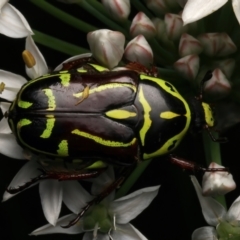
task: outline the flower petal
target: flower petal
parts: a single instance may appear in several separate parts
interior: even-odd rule
[[[192,237],[191,239],[194,240],[218,240],[216,229],[213,227],[202,227],[197,229],[193,232]]]
[[[116,223],[120,224],[124,224],[127,223],[133,219],[138,215],[146,208],[147,208],[152,201],[156,196],[158,192],[160,186],[155,186],[153,187],[143,188],[119,199],[118,199],[111,203],[109,208],[111,212],[115,215],[116,219]]]
[[[23,149],[19,146],[16,140],[16,138],[13,134],[9,133],[6,134],[2,133],[4,134],[0,134],[0,153],[11,158],[18,159],[24,159]]]
[[[31,236],[35,235],[33,236],[48,234],[60,233],[65,234],[78,234],[83,232],[82,226],[82,222],[81,220],[71,227],[69,228],[62,228],[62,226],[67,225],[70,221],[76,217],[76,215],[74,214],[70,214],[60,218],[57,222],[56,226],[52,226],[51,224],[47,224],[35,230],[31,233],[30,234]]]
[[[2,7],[0,17],[0,33],[13,38],[20,38],[25,37],[29,35],[32,35],[33,33],[29,25],[23,15],[15,8],[11,5],[7,3]]]
[[[1,14],[1,10],[4,5],[8,3],[9,0],[1,0],[0,3],[0,12]]]
[[[62,189],[61,185],[58,180],[54,180],[50,179],[52,180],[47,180],[40,182],[39,186],[39,190],[41,199],[42,206],[44,214],[49,223],[55,226],[57,222],[60,213],[62,201]]]
[[[204,2],[204,5],[202,0],[188,0],[185,6],[183,11],[182,18],[184,22],[184,26],[185,25],[189,23],[194,22],[212,13],[224,5],[227,1],[228,0],[218,0],[220,1],[213,0],[209,0]]]
[[[116,230],[113,230],[110,234],[114,240],[147,240],[139,231],[130,224],[117,224],[116,226]]]
[[[7,102],[0,102],[0,107],[1,109],[3,114],[4,114],[9,110],[11,103]]]
[[[84,235],[82,240],[95,240],[96,238],[94,238],[93,233],[94,232],[86,232]],[[105,234],[98,232],[97,235],[97,240],[108,240],[110,239],[108,234]]]
[[[25,67],[27,75],[32,79],[34,79],[47,73],[48,73],[48,68],[45,60],[43,56],[34,42],[31,36],[29,35],[26,39],[25,49],[29,51],[33,56],[36,62],[35,66],[31,67],[33,68],[28,68],[26,65]]]
[[[76,55],[67,59],[57,66],[54,70],[54,71],[58,71],[62,70],[63,66],[63,63],[71,62],[72,61],[87,57],[91,57],[92,55],[92,53],[84,53],[86,54],[82,54]]]
[[[7,118],[4,117],[0,122],[0,133],[2,134],[5,133],[3,134],[8,134],[12,133],[12,132],[9,126]]]
[[[240,226],[240,195],[233,203],[228,211],[227,216],[226,214],[226,219],[231,225],[236,226]]]
[[[87,203],[88,201],[92,200],[93,197],[76,181],[63,181],[61,183],[63,191],[63,201],[66,205],[73,213],[78,214],[81,210]]]
[[[232,6],[236,17],[240,25],[240,4],[239,0],[232,0]]]
[[[16,96],[18,92],[22,86],[24,84],[27,82],[26,79],[21,76],[7,71],[1,70],[0,71],[0,82],[3,82],[5,85],[5,87],[3,91],[0,96],[1,96],[1,98],[11,101],[15,100]]]
[[[17,187],[22,185],[31,180],[31,178],[37,177],[40,173],[39,169],[38,171],[39,166],[38,162],[33,160],[32,161],[28,161],[18,172],[13,179],[9,185],[8,188],[10,187],[17,188]],[[1,201],[5,201],[14,196],[18,194],[11,194],[7,192],[5,192],[3,196],[3,200]],[[35,184],[31,186],[31,187],[35,185]]]
[[[199,201],[201,205],[203,215],[207,223],[212,226],[217,226],[217,225],[225,215],[226,214],[226,210],[225,209],[222,205],[212,198],[210,197],[204,197],[202,194],[202,190],[195,176],[191,176],[191,179],[195,188],[196,192],[198,196]]]

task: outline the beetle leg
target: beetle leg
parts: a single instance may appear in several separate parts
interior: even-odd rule
[[[11,194],[15,194],[18,193],[31,186],[35,183],[41,181],[39,180],[54,179],[61,181],[70,180],[80,180],[84,179],[93,178],[97,177],[101,173],[106,170],[106,168],[102,168],[100,169],[94,169],[96,170],[90,169],[82,169],[78,171],[77,170],[73,172],[71,171],[67,172],[67,171],[62,172],[50,171],[43,169],[39,169],[42,173],[38,176],[25,183],[22,185],[15,188],[11,187],[9,187],[6,191]]]
[[[62,65],[63,65],[61,70],[67,70],[76,69],[81,67],[89,63],[97,63],[97,61],[92,57],[86,57],[82,58],[76,59],[75,60],[63,63]]]
[[[229,168],[205,168],[198,164],[194,162],[186,160],[186,159],[175,157],[177,156],[171,155],[170,156],[170,161],[174,164],[180,167],[185,170],[187,170],[193,172],[229,172]]]
[[[132,171],[135,167],[135,165],[134,165],[131,167],[124,168],[124,169],[120,177],[118,178],[111,184],[107,187],[98,195],[92,200],[88,202],[86,206],[82,208],[82,211],[78,213],[77,217],[75,218],[66,225],[64,226],[60,226],[63,228],[68,228],[76,224],[85,213],[92,205],[100,203],[103,199],[109,195],[112,191],[119,187],[126,178]]]

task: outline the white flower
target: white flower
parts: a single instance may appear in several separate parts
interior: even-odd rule
[[[214,12],[220,8],[225,4],[226,4],[227,0],[210,0],[206,1],[198,0],[188,0],[188,1],[185,6],[183,11],[182,18],[184,22],[184,24],[188,24],[189,23],[194,22]],[[232,0],[232,6],[237,19],[240,24],[240,4],[239,0]]]
[[[5,118],[3,118],[0,123],[1,127],[0,128],[0,153],[9,157],[19,159],[23,159],[24,155],[21,147],[17,143],[14,135],[12,134],[10,129]],[[3,86],[0,96],[1,98],[11,102],[15,100],[17,94],[20,89],[27,81],[26,79],[19,75],[9,72],[0,69],[0,82]],[[42,55],[32,40],[31,36],[26,37],[26,49],[32,53],[36,63],[36,65],[28,69],[27,73],[29,77],[33,77],[35,78],[47,73],[47,66],[45,61]],[[0,106],[4,114],[10,106],[10,105],[2,102]]]
[[[43,211],[46,218],[50,224],[55,225],[58,219],[61,209],[62,201],[65,201],[65,200],[64,195],[69,203],[68,195],[73,191],[72,196],[74,195],[76,181],[70,181],[60,182],[55,179],[48,179],[43,181],[39,182],[39,192],[41,200]],[[17,188],[23,185],[28,182],[42,174],[39,170],[43,168],[39,162],[48,160],[46,159],[41,159],[34,155],[32,155],[30,160],[23,166],[15,176],[7,188]],[[6,201],[17,194],[11,194],[6,191],[3,196],[3,201]],[[30,187],[37,185],[38,181],[29,186]],[[75,200],[81,202],[79,198]],[[80,191],[82,192],[85,190],[83,189]],[[83,198],[86,199],[88,198]]]
[[[228,211],[217,201],[210,197],[204,197],[202,194],[202,190],[196,178],[193,175],[191,178],[199,199],[201,206],[203,215],[206,221],[211,227],[203,227],[195,230],[192,235],[192,240],[203,240],[212,239],[216,240],[225,239],[240,239],[240,196],[235,200]]]
[[[0,3],[0,33],[13,38],[20,38],[25,37],[29,35],[32,35],[33,33],[28,23],[22,14],[15,8],[10,4],[9,5],[8,0],[1,0]]]
[[[136,228],[134,228],[129,222],[143,211],[150,204],[157,194],[160,186],[150,187],[139,190],[119,199],[113,201],[113,194],[99,204],[95,205],[85,213],[78,223],[71,227],[66,229],[62,228],[61,226],[67,225],[70,221],[76,217],[76,214],[70,214],[59,219],[56,226],[54,227],[48,224],[37,229],[30,234],[33,235],[39,235],[56,233],[75,234],[86,232],[83,238],[85,240],[97,239],[102,240],[112,238],[110,239],[147,240]],[[79,184],[75,190],[76,191],[72,191],[67,194],[68,198],[72,202],[65,202],[67,206],[77,213],[81,210],[83,204],[79,204],[79,199],[86,202],[90,200],[82,195],[82,190]],[[98,189],[98,192],[110,179],[105,177],[109,174],[105,172],[97,180],[93,182],[92,193],[97,194],[96,190]],[[111,168],[108,172],[112,172]],[[93,198],[90,194],[89,197]]]

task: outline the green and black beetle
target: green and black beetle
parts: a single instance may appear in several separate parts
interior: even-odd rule
[[[77,61],[66,63],[61,71],[51,73],[30,81],[22,86],[8,113],[8,120],[11,130],[15,134],[18,144],[35,153],[58,159],[63,159],[64,164],[72,167],[57,166],[56,161],[50,161],[46,164],[42,164],[42,174],[19,188],[11,188],[7,190],[12,194],[22,190],[40,179],[52,178],[62,180],[90,178],[96,176],[106,169],[107,163],[127,167],[134,166],[140,160],[147,160],[165,154],[169,154],[177,147],[188,130],[192,127],[196,130],[208,129],[215,125],[211,107],[195,97],[188,101],[182,97],[173,85],[165,80],[143,74],[133,70],[111,71],[94,63],[91,58],[84,58]],[[124,177],[114,182],[106,191],[96,198],[94,202],[99,202],[108,194],[110,189],[118,186]]]

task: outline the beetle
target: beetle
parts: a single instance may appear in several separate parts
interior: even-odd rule
[[[67,227],[74,225],[91,205],[99,202],[104,198],[114,189],[118,187],[138,161],[151,159],[162,155],[171,153],[179,144],[188,130],[192,128],[196,131],[206,129],[214,141],[222,141],[222,139],[214,139],[209,129],[214,126],[214,119],[211,107],[199,98],[185,99],[172,84],[162,79],[149,75],[145,68],[137,64],[130,64],[128,70],[116,71],[111,71],[97,64],[93,58],[88,57],[65,63],[60,71],[50,73],[30,81],[22,86],[6,115],[10,127],[19,145],[37,154],[45,155],[53,160],[47,160],[39,161],[42,174],[17,188],[10,188],[6,191],[13,194],[21,191],[39,180],[48,179],[68,180],[92,178],[97,176],[106,169],[108,164],[124,167],[122,175],[111,185],[87,205]],[[172,161],[183,167],[186,161],[180,161],[175,157],[171,157]],[[194,164],[188,164],[188,168],[195,168]],[[203,82],[210,78],[207,74]],[[62,161],[53,161],[55,159],[62,159]]]

